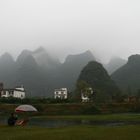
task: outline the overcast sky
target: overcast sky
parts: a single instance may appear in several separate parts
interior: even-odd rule
[[[69,54],[74,54],[82,52],[89,49],[97,56],[100,56],[102,61],[107,61],[110,57],[114,56],[119,56],[123,58],[127,58],[130,54],[140,53],[140,0],[0,0],[0,55],[7,51],[16,56],[24,49],[28,49],[33,50],[40,46],[44,46],[47,50],[53,53],[61,58],[63,58]]]

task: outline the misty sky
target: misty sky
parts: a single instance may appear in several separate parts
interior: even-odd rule
[[[119,56],[123,58],[127,58],[130,54],[140,53],[140,0],[0,0],[0,55],[7,51],[11,53],[16,56],[24,49],[28,49],[33,50],[40,46],[44,46],[49,52],[53,53],[61,58],[63,58],[69,54],[74,54],[82,52],[89,49],[97,56],[100,56],[102,61],[107,61],[111,57],[115,55]]]

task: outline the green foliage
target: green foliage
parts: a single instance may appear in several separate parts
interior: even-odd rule
[[[76,99],[79,101],[81,101],[81,94],[84,94],[84,96],[91,97],[92,92],[90,88],[92,87],[86,82],[81,80],[79,80],[78,82],[77,80],[76,88],[76,92],[75,90],[76,95]]]
[[[140,88],[139,90],[138,88],[137,93],[138,98],[140,98]]]
[[[0,103],[16,104],[46,104],[61,103],[66,103],[73,102],[73,101],[66,99],[62,99],[64,100],[60,99],[46,98],[28,98],[22,99],[10,97],[8,98],[2,97],[4,98],[0,98]]]
[[[87,107],[83,108],[82,113],[83,114],[100,114],[101,112],[101,110],[97,107],[94,105],[90,105]]]

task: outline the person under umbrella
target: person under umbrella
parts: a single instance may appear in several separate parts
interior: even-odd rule
[[[17,117],[15,114],[16,113],[11,113],[10,117],[9,117],[7,122],[9,126],[14,126],[15,125],[18,118]]]
[[[18,106],[16,109],[15,107],[15,112],[19,113],[24,112],[37,112],[37,109],[31,105],[22,105]],[[26,118],[19,120],[16,121],[16,125],[20,125],[23,126],[27,124],[29,120],[27,117]]]

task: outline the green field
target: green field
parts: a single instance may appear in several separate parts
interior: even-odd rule
[[[0,126],[0,140],[139,140],[140,138],[140,125],[133,125],[113,126],[105,126],[89,125],[69,126],[53,128],[38,127],[28,126],[23,127],[19,126],[10,127],[5,124],[1,125]],[[113,121],[111,120],[118,121],[131,121],[131,122],[135,121],[139,122],[140,120],[140,114],[108,114],[106,115],[86,115],[56,116],[41,116],[31,117],[31,119],[33,119],[38,120],[38,119],[43,121],[52,119],[71,120],[84,120],[105,121]]]
[[[11,112],[19,105],[15,104],[5,104],[1,103],[0,106],[0,117],[1,121],[0,130],[0,140],[140,140],[140,114],[137,112],[140,112],[140,104],[114,104],[99,106],[97,107],[93,105],[89,104],[33,104],[38,110],[38,112],[34,114],[29,113],[22,114],[18,114],[19,119],[24,117],[29,116],[31,121],[40,121],[45,123],[45,121],[54,120],[91,120],[96,122],[100,121],[102,125],[97,125],[99,123],[95,123],[96,125],[92,125],[82,124],[75,126],[74,125],[62,127],[63,126],[58,126],[54,128],[50,128],[34,126],[18,127],[20,126],[11,127],[7,126],[3,120],[6,120]],[[106,125],[102,124],[104,122],[109,122],[111,121],[116,123],[119,122],[124,122],[125,125],[120,126]],[[132,125],[136,123],[138,125]]]
[[[126,126],[120,126],[116,127],[104,126],[77,126],[69,127],[51,128],[47,128],[29,127],[16,127],[0,126],[0,139],[3,140],[139,140],[140,138],[140,125],[132,126],[134,125],[130,125]]]

